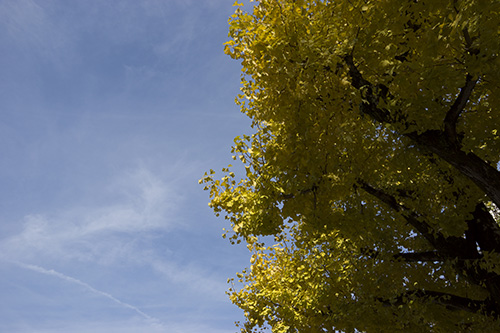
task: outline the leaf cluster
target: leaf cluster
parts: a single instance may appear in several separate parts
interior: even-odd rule
[[[239,6],[229,21],[231,40],[225,44],[225,52],[242,63],[242,87],[237,102],[253,122],[254,135],[235,138],[232,157],[244,165],[245,175],[236,175],[230,165],[219,180],[211,170],[202,180],[211,197],[210,206],[231,222],[230,241],[247,243],[252,253],[252,266],[237,277],[243,287],[230,289],[230,299],[246,312],[247,320],[242,329],[249,332],[270,325],[275,332],[378,331],[433,332],[500,330],[500,230],[495,210],[500,204],[500,143],[498,129],[500,122],[500,2],[479,0],[378,0],[260,0],[249,14]],[[267,235],[276,237],[274,242],[263,242]]]

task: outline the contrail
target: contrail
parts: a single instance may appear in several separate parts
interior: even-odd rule
[[[160,320],[149,315],[142,311],[138,308],[130,304],[124,302],[116,298],[110,294],[97,289],[86,283],[70,276],[64,274],[56,271],[52,269],[46,269],[42,267],[36,265],[28,264],[20,262],[11,262],[23,268],[34,271],[39,273],[56,277],[69,282],[74,283],[81,286],[94,293],[105,297],[126,308],[130,309],[134,311],[143,317],[149,322],[153,325],[157,327],[164,327]]]

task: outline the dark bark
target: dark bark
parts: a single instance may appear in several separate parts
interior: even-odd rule
[[[395,197],[380,189],[375,188],[369,184],[361,180],[357,180],[361,188],[378,199],[386,204],[397,212],[402,213],[403,218],[421,234],[435,249],[439,251],[441,255],[448,257],[461,258],[477,258],[479,257],[474,243],[470,240],[458,237],[445,237],[440,233],[435,230],[426,222],[424,217],[413,211],[398,203]]]
[[[435,262],[441,262],[449,260],[453,260],[457,257],[451,257],[443,254],[438,251],[427,251],[425,252],[417,252],[399,253],[392,255],[396,259],[402,259],[408,262],[422,262],[426,261]],[[459,258],[462,260],[468,260],[473,258]]]
[[[444,257],[464,259],[476,258],[476,259],[480,257],[474,240],[460,237],[446,237],[432,228],[428,222],[427,224],[425,217],[409,209],[403,205],[397,202],[396,198],[383,190],[375,188],[369,184],[361,180],[357,180],[363,190],[385,203],[390,207],[397,212],[401,212],[403,217],[412,226]]]
[[[456,311],[465,311],[474,313],[483,312],[490,314],[494,312],[494,305],[487,300],[476,300],[443,292],[423,290],[416,290],[412,291],[408,291],[392,300],[378,300],[389,306],[395,306],[406,305],[411,300],[419,300],[417,299],[428,301],[444,306],[449,310]]]
[[[435,251],[419,253],[402,253],[394,255],[393,259],[399,257],[409,261],[431,261],[454,260],[454,266],[456,270],[472,283],[486,288],[489,293],[488,301],[492,310],[498,315],[500,314],[500,275],[470,263],[466,264],[466,260],[482,259],[482,255],[478,251],[477,246],[486,251],[495,251],[499,246],[500,228],[481,202],[477,205],[471,220],[465,221],[469,227],[465,238],[457,237],[446,237],[434,230],[425,221],[424,217],[410,210],[397,202],[396,198],[382,190],[373,187],[360,179],[358,182],[363,190],[379,199],[397,212],[402,213],[403,218],[418,231],[434,247]],[[377,255],[374,251],[364,250],[365,254],[372,256]]]
[[[478,245],[482,251],[484,251],[500,253],[500,227],[483,203],[478,203],[474,211],[472,219],[468,221],[468,237],[471,237]]]
[[[470,74],[467,74],[466,78],[466,82],[464,86],[461,90],[455,101],[447,113],[444,120],[444,131],[446,134],[448,141],[453,145],[457,146],[459,145],[457,137],[456,126],[460,115],[468,101],[473,90],[476,84],[477,80],[474,80]]]
[[[384,257],[389,258],[389,260],[395,259],[396,260],[401,259],[405,262],[441,262],[455,260],[465,260],[478,259],[476,258],[458,258],[455,256],[449,256],[437,251],[411,252],[406,252],[391,254],[387,254],[384,256],[380,251],[376,251],[371,249],[362,249],[362,254],[369,257],[373,259],[383,259]]]
[[[467,75],[465,84],[455,102],[447,114],[443,126],[446,130],[442,131],[432,130],[420,134],[416,132],[404,133],[399,133],[407,137],[417,144],[420,148],[433,153],[449,163],[461,173],[472,181],[500,208],[500,173],[496,168],[480,158],[472,152],[465,152],[461,150],[456,138],[456,123],[460,114],[465,106],[474,87],[476,81],[469,75]],[[384,108],[379,108],[378,104],[381,97],[380,89],[375,85],[366,80],[359,71],[354,62],[352,55],[348,55],[343,58],[348,70],[352,86],[357,89],[362,93],[363,101],[360,107],[361,112],[367,115],[376,121],[383,124],[394,124],[398,122],[402,125],[402,128],[409,128],[407,124]]]
[[[500,172],[472,152],[467,153],[463,151],[449,141],[446,134],[442,131],[433,130],[419,134],[415,132],[407,133],[404,135],[412,140],[419,146],[437,155],[450,164],[456,169],[472,181],[500,208]]]

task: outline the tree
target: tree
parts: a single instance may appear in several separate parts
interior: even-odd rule
[[[418,332],[500,332],[500,229],[496,212],[500,204],[500,174],[497,168],[500,156],[500,0],[260,0],[248,14],[239,5],[229,22],[231,40],[226,43],[225,53],[243,62],[242,93],[236,101],[252,120],[254,135],[236,138],[232,153],[243,163],[246,173],[240,180],[231,166],[216,180],[212,170],[202,179],[211,195],[210,207],[230,221],[232,230],[227,232],[232,242],[245,241],[252,252],[251,267],[238,274],[237,285],[229,290],[231,300],[246,312],[245,332],[269,325],[274,332],[391,331]]]

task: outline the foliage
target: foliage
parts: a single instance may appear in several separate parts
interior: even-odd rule
[[[245,241],[252,252],[251,267],[238,274],[238,285],[229,290],[231,300],[245,311],[247,320],[242,329],[249,332],[270,325],[274,332],[379,331],[429,332],[476,331],[500,331],[500,229],[494,212],[500,205],[500,174],[497,169],[500,156],[500,2],[496,0],[260,0],[249,14],[239,6],[229,22],[231,40],[226,43],[225,53],[242,62],[242,92],[236,101],[252,120],[255,134],[236,138],[233,153],[243,164],[247,174],[240,180],[229,166],[221,179],[215,179],[213,170],[202,179],[211,195],[211,207],[230,221],[233,230],[227,233],[232,242]],[[264,242],[267,236],[274,236],[275,242]]]

